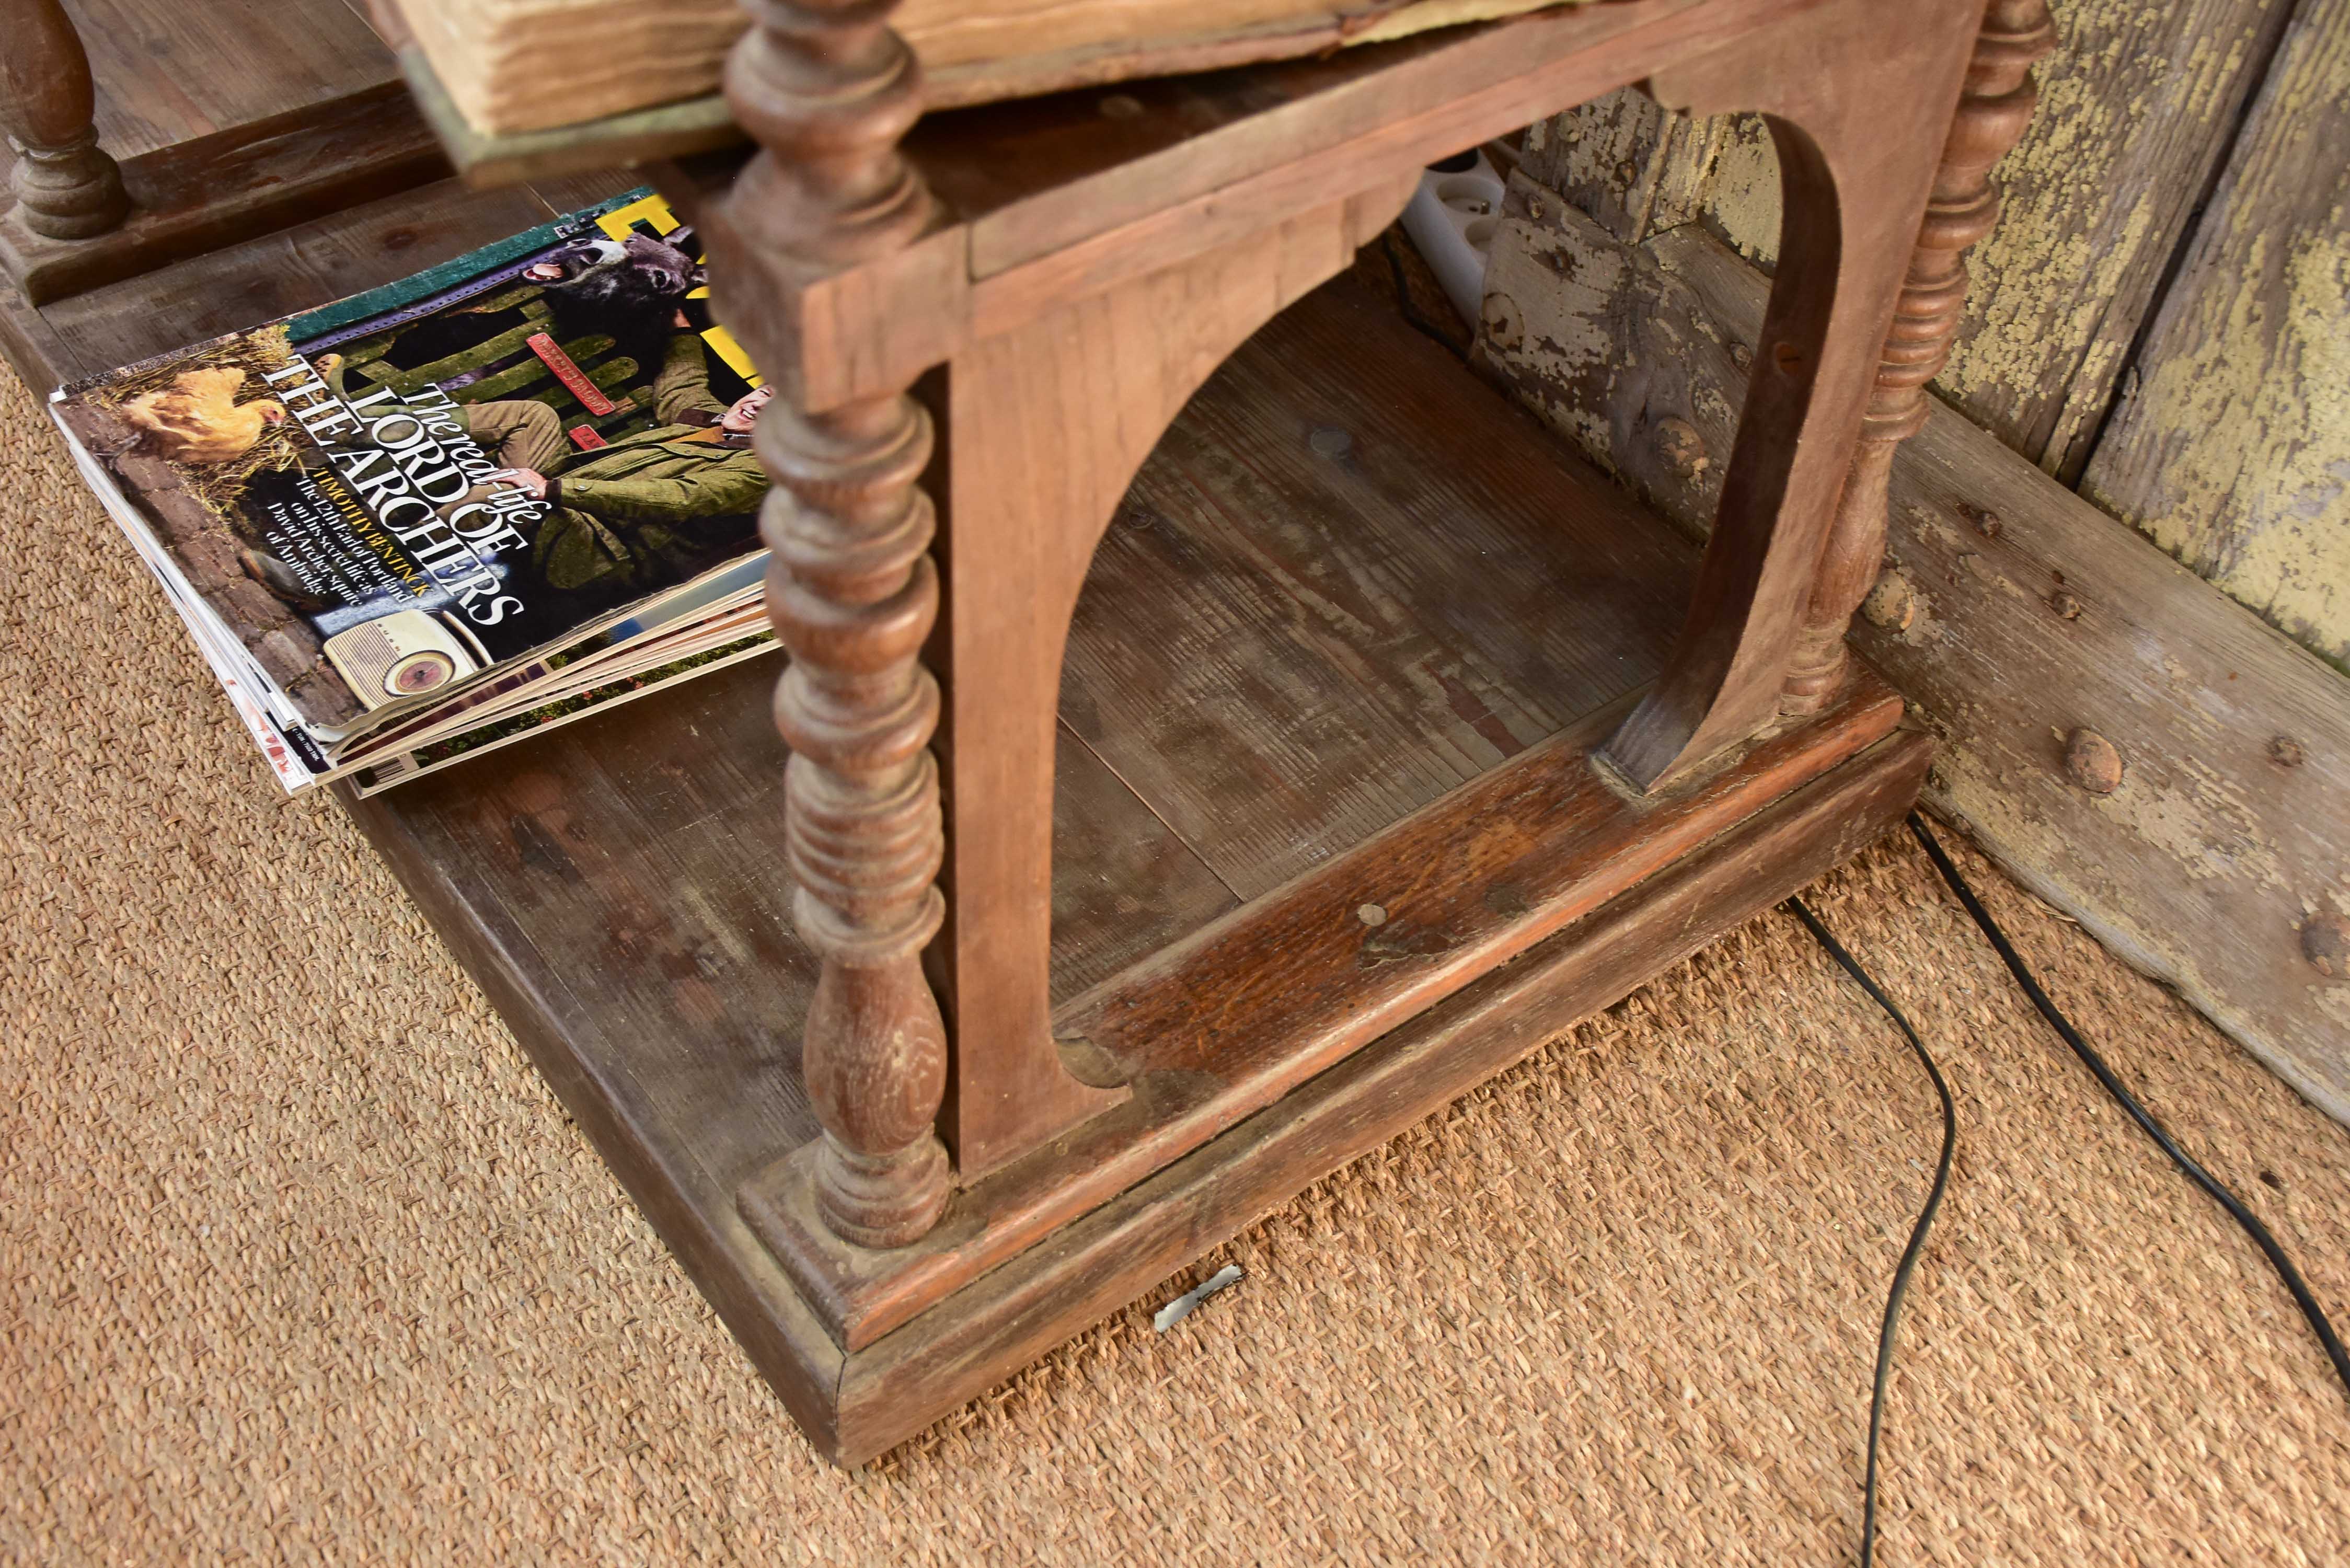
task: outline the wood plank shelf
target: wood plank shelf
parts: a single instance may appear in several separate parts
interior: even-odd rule
[[[1087,576],[1064,675],[1053,877],[1055,1028],[1079,1078],[1128,1090],[1128,1101],[966,1189],[920,1243],[882,1253],[844,1246],[813,1216],[806,1169],[818,1134],[796,1057],[817,966],[793,933],[784,859],[783,753],[760,700],[775,666],[761,659],[351,806],[803,1423],[841,1458],[863,1458],[968,1397],[945,1362],[992,1380],[1038,1322],[1022,1293],[1044,1292],[1055,1336],[1144,1288],[1294,1187],[1298,1160],[1327,1170],[1368,1145],[1343,1137],[1271,1155],[1263,1184],[1187,1199],[1233,1217],[1105,1261],[1082,1240],[1096,1217],[1230,1139],[1257,1140],[1335,1074],[1374,1059],[1446,1059],[1409,1080],[1380,1077],[1381,1126],[1401,1126],[1638,981],[1634,965],[1585,971],[1636,932],[1688,948],[1802,882],[1898,817],[1923,775],[1924,742],[1894,732],[1899,700],[1863,671],[1825,713],[1775,727],[1679,788],[1641,795],[1592,755],[1664,661],[1695,565],[1692,548],[1353,280],[1341,276],[1273,320],[1207,383],[1143,467]],[[1741,892],[1683,909],[1666,888],[1714,862]],[[879,1366],[928,1368],[891,1373],[864,1409],[845,1390]]]

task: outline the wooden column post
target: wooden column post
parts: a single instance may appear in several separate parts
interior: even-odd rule
[[[1842,679],[1849,619],[1871,589],[1882,564],[1887,524],[1887,491],[1895,447],[1924,426],[1928,412],[1927,386],[1947,363],[1965,305],[1968,280],[1963,252],[1991,232],[2000,213],[2001,193],[1989,171],[2020,140],[2037,99],[2029,67],[2054,47],[2054,35],[2045,0],[1991,0],[1980,33],[1924,221],[1886,341],[1856,452],[1813,586],[1780,704],[1783,712],[1806,715],[1825,706]]]
[[[949,1196],[950,1161],[934,1126],[945,1086],[947,1047],[940,1009],[922,971],[921,952],[941,924],[943,835],[936,764],[929,746],[941,711],[938,685],[918,659],[939,608],[932,504],[917,483],[932,448],[930,416],[901,390],[812,410],[796,379],[796,331],[760,290],[799,286],[908,245],[931,220],[932,201],[895,145],[921,112],[919,72],[910,52],[884,25],[894,0],[744,0],[755,24],[731,57],[725,88],[739,120],[764,148],[719,209],[711,241],[723,253],[721,310],[758,363],[780,374],[779,396],[757,425],[756,451],[776,483],[763,510],[763,535],[775,553],[768,581],[770,616],[792,659],[775,694],[776,722],[793,753],[786,773],[787,835],[800,934],[823,961],[803,1040],[806,1083],[826,1135],[814,1175],[818,1210],[835,1235],[868,1249],[903,1246],[931,1229]]]
[[[18,221],[36,234],[57,239],[87,239],[120,225],[130,206],[115,161],[98,147],[93,120],[95,93],[87,53],[59,0],[0,0],[0,123],[17,156],[9,179]]]

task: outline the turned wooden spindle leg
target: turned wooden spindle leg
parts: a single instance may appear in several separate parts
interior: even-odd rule
[[[763,512],[763,534],[775,553],[769,578],[769,613],[792,660],[776,691],[776,720],[793,754],[786,772],[787,831],[800,933],[823,962],[804,1035],[805,1080],[826,1134],[815,1177],[818,1209],[835,1235],[866,1248],[900,1247],[930,1230],[949,1196],[950,1162],[935,1127],[948,1067],[944,1024],[920,961],[945,910],[936,880],[944,852],[937,767],[929,747],[941,709],[939,688],[918,659],[939,609],[931,503],[917,483],[932,447],[929,415],[902,391],[812,411],[787,373],[756,434],[756,449],[777,484]],[[920,78],[910,53],[885,26],[890,0],[745,0],[755,24],[730,61],[726,88],[739,119],[764,149],[715,213],[711,241],[723,254],[721,310],[760,365],[787,369],[797,359],[788,327],[762,295],[902,247],[924,230],[932,202],[895,145],[920,111]]]
[[[1977,42],[1935,186],[1886,343],[1857,446],[1814,584],[1780,704],[1783,712],[1804,715],[1824,707],[1843,678],[1849,621],[1877,580],[1887,543],[1888,483],[1895,448],[1924,425],[1929,410],[1927,386],[1946,365],[1965,306],[1968,279],[1963,253],[1991,232],[1999,215],[2002,196],[1989,171],[2022,136],[2037,98],[2029,67],[2054,47],[2054,35],[2045,0],[1991,0]]]
[[[88,54],[58,0],[0,0],[0,120],[17,156],[9,180],[19,222],[37,234],[60,239],[88,239],[120,226],[130,204],[116,161],[98,147],[93,120],[95,96]]]

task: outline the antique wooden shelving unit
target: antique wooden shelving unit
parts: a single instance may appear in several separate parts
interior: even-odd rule
[[[671,166],[655,172],[710,236],[721,314],[786,393],[761,424],[786,673],[757,660],[350,807],[818,1447],[847,1463],[878,1453],[1169,1274],[1262,1212],[1861,847],[1913,800],[1930,749],[1842,637],[1882,553],[1885,463],[1918,420],[1964,292],[1959,256],[1997,211],[1987,171],[2021,129],[2049,25],[2040,0],[1618,0],[1314,60],[1116,88],[931,116],[882,5],[757,3],[728,84],[733,117],[762,149],[722,195]],[[1786,178],[1787,233],[1721,513],[1701,555],[1340,273],[1397,213],[1427,161],[1630,81],[1678,108],[1770,113]],[[562,173],[670,150],[587,130],[480,165],[536,184],[425,191],[0,320],[28,377],[92,370],[385,279],[613,188]]]

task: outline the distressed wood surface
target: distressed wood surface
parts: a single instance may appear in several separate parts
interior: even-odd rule
[[[802,1261],[821,1232],[806,1172],[819,1152],[809,1147],[743,1188],[738,1204],[845,1348],[856,1352],[1284,1095],[1675,864],[1884,739],[1900,717],[1901,701],[1871,674],[1852,680],[1835,708],[1762,739],[1707,778],[1667,799],[1629,798],[1596,765],[1592,751],[1618,713],[1608,709],[1101,985],[1058,1009],[1054,1027],[1092,1079],[1130,1089],[1131,1097],[962,1190],[932,1233],[884,1256],[835,1246],[820,1272]]]
[[[0,349],[27,385],[41,395],[58,384],[262,323],[400,279],[630,187],[629,175],[608,173],[555,183],[480,192],[445,179],[164,265],[151,272],[34,307],[0,287]]]
[[[2170,258],[2228,146],[2229,137],[2293,7],[2289,0],[2189,0],[2153,7],[2130,0],[2055,0],[2058,50],[2037,68],[2042,100],[2022,144],[1997,169],[2007,203],[2000,228],[1970,256],[1970,305],[1939,390],[2018,451],[2070,483],[2079,475]],[[1780,222],[1777,159],[1759,122],[1667,129],[1654,109],[1607,100],[1538,125],[1528,137],[1529,173],[1581,201],[1627,242],[1693,216],[1750,258],[1767,264],[1776,255]]]
[[[946,607],[933,649],[949,692],[941,747],[950,803],[950,923],[934,959],[956,1027],[957,1076],[945,1119],[961,1172],[973,1179],[1125,1096],[1071,1078],[1052,1037],[1042,958],[1049,939],[1041,891],[1052,864],[1050,753],[1068,629],[1098,543],[1122,493],[1197,387],[1267,319],[1346,265],[1357,244],[1401,207],[1409,182],[1392,182],[1363,203],[1342,197],[1294,215],[1255,242],[1235,243],[1069,302],[1034,330],[983,339],[946,371]]]
[[[421,184],[447,174],[448,163],[400,84],[389,81],[351,94],[224,130],[130,159],[120,170],[130,205],[124,222],[89,238],[57,240],[25,232],[23,207],[0,217],[0,265],[35,306],[155,269],[169,263]]]
[[[1307,55],[1582,0],[1198,0],[1177,5],[1156,0],[1045,5],[1012,0],[906,0],[895,25],[920,58],[935,104],[966,104]],[[534,132],[689,100],[715,91],[728,49],[746,25],[734,0],[679,0],[651,8],[633,0],[396,0],[422,57],[469,125],[488,135]]]
[[[2085,474],[2082,491],[2319,655],[2350,671],[2350,0],[2313,0],[2301,8],[2142,352],[2135,391],[2121,401]]]
[[[1896,826],[1915,795],[1931,748],[1921,735],[1900,732],[1770,808],[1357,1054],[965,1290],[844,1363],[831,1452],[848,1464],[881,1452],[1249,1224],[1272,1203],[1333,1171],[1526,1054],[1569,1023],[1622,997],[1661,964],[1670,964],[1799,888]]]
[[[97,122],[102,146],[124,160],[399,83],[394,57],[345,0],[67,0],[90,56],[98,88]]]
[[[2312,920],[2350,912],[2350,683],[2161,552],[1939,403],[1892,467],[1888,575],[1865,604],[1854,638],[1944,743],[1927,797],[2020,878],[2131,961],[2170,984],[2315,1103],[2350,1121],[2350,981],[2321,973],[2303,955],[2301,932]],[[1516,298],[1521,337],[1513,349],[1488,338],[1496,369],[1537,408],[1559,405],[1556,344],[1586,370],[1572,403],[1579,431],[1616,454],[1626,478],[1687,528],[1701,529],[1720,484],[1718,466],[1686,454],[1718,450],[1734,421],[1762,311],[1762,277],[1700,227],[1679,227],[1632,247],[1521,180],[1507,207],[1529,279],[1564,275],[1592,284]],[[2065,772],[2069,739],[2085,728],[2108,741],[2122,768],[2119,788],[2094,794]],[[1589,368],[1603,347],[1621,359],[1604,378]],[[1669,421],[1686,428],[1683,440],[1659,440]],[[1513,286],[1497,256],[1496,289]]]
[[[7,0],[0,5],[0,26],[5,26],[5,45],[0,55],[0,149],[13,154],[5,186],[14,204],[0,214],[0,246],[13,234],[20,243],[80,242],[119,225],[129,205],[115,157],[98,146],[93,122],[94,86],[87,51],[69,15],[57,0]]]
[[[1966,306],[1969,279],[1964,253],[1992,231],[2000,215],[2000,191],[1989,172],[2027,126],[2037,96],[2030,67],[2052,47],[2054,33],[2045,0],[1993,0],[1986,12],[1901,288],[1881,349],[1859,441],[1835,507],[1835,517],[1813,580],[1803,627],[1781,695],[1783,711],[1813,712],[1834,692],[1846,660],[1845,641],[1851,618],[1875,581],[1885,548],[1887,493],[1893,448],[1924,423],[1929,400],[1925,387],[1946,364]]]
[[[1341,845],[1379,829],[1657,675],[1690,587],[1696,555],[1399,317],[1350,276],[1328,285],[1274,322],[1222,369],[1147,460],[1091,563],[1061,688],[1064,719],[1181,831],[1244,898],[1290,880]]]
[[[75,22],[95,83],[96,151],[121,164],[113,222],[76,226],[42,218],[43,186],[57,184],[56,155],[35,137],[11,173],[25,196],[0,215],[0,271],[35,305],[155,268],[171,261],[439,178],[449,166],[402,87],[393,57],[346,0],[223,0],[200,5],[130,0],[12,0],[8,49],[18,55],[43,11]],[[52,87],[70,76],[56,64],[18,59]]]

